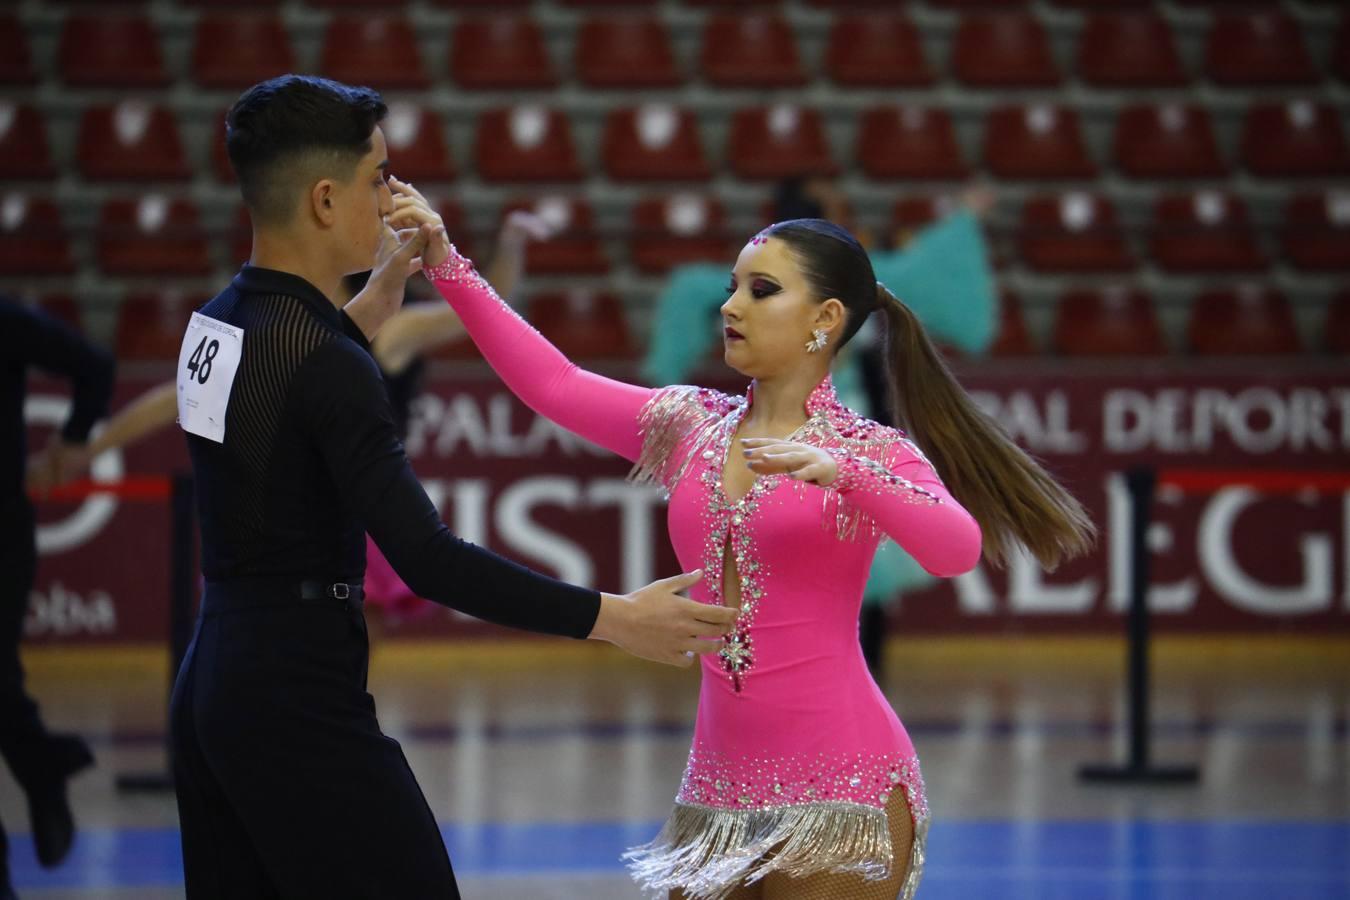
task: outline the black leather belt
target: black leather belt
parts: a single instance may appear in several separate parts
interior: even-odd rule
[[[300,583],[300,598],[306,600],[319,600],[327,598],[343,601],[361,603],[364,598],[364,592],[363,583],[335,582],[330,583],[318,580],[305,580]]]
[[[362,582],[334,582],[317,579],[297,580],[279,577],[265,576],[261,577],[244,577],[208,582],[202,599],[202,614],[208,616],[237,611],[274,608],[297,604],[360,611],[365,596]]]

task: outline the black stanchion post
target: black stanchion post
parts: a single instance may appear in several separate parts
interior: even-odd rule
[[[170,503],[171,551],[170,555],[169,632],[170,661],[169,672],[169,693],[171,697],[174,682],[191,637],[196,574],[194,491],[192,476],[180,473],[173,476]],[[172,751],[166,712],[165,733],[166,771],[118,775],[117,782],[118,790],[146,792],[165,792],[174,790],[171,767]]]
[[[1148,538],[1157,473],[1150,467],[1139,467],[1126,472],[1127,489],[1131,497],[1131,591],[1127,630],[1128,706],[1129,758],[1124,765],[1090,765],[1080,768],[1080,777],[1091,782],[1192,784],[1198,780],[1198,769],[1193,766],[1154,767],[1150,755],[1150,613],[1148,602],[1151,557]]]

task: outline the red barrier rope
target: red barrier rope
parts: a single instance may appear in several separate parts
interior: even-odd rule
[[[94,496],[114,496],[125,501],[164,501],[171,496],[172,483],[170,478],[163,476],[129,476],[114,482],[101,482],[88,479],[80,479],[54,488],[45,494],[30,493],[33,501],[78,501]]]
[[[1307,490],[1330,493],[1350,491],[1350,472],[1338,471],[1307,471],[1163,469],[1158,472],[1158,487],[1178,490],[1190,495],[1209,494],[1228,487],[1249,487],[1266,494],[1294,494]]]

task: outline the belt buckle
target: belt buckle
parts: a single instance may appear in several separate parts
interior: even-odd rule
[[[350,596],[350,586],[345,583],[335,583],[329,587],[329,592],[332,597],[339,600],[347,600]]]

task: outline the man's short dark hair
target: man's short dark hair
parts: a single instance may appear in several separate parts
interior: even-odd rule
[[[239,97],[226,117],[226,144],[230,162],[239,180],[243,197],[256,221],[271,224],[285,224],[295,208],[296,187],[326,177],[347,180],[361,158],[371,151],[371,133],[388,111],[379,93],[369,88],[355,87],[313,76],[285,75],[256,84]]]

